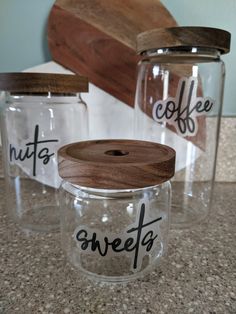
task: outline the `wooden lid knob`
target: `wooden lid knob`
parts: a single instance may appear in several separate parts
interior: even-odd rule
[[[38,73],[27,73],[24,72],[20,73],[0,73],[0,91],[6,91],[24,93],[45,93],[50,92],[58,94],[59,93],[69,93],[88,92],[88,79],[85,77],[77,75],[58,74]]]
[[[222,54],[228,53],[230,49],[230,40],[231,36],[229,32],[220,29],[204,27],[172,27],[170,28],[160,28],[147,31],[140,33],[137,37],[137,51],[139,54],[145,51],[152,49],[170,48],[179,47],[201,47],[218,49]]]
[[[64,146],[58,151],[59,161],[59,175],[65,180],[71,183],[85,187],[105,189],[136,189],[156,185],[164,182],[173,177],[175,168],[175,151],[171,148],[167,146],[151,142],[131,140],[95,140],[76,143]]]

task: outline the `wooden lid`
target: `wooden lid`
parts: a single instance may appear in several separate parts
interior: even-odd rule
[[[197,47],[214,48],[219,50],[223,54],[228,53],[230,49],[230,40],[231,36],[229,32],[220,29],[204,27],[173,27],[169,28],[160,28],[147,31],[140,33],[137,37],[137,51],[139,54],[145,51],[152,49],[168,48],[179,47]]]
[[[71,183],[86,187],[102,189],[136,189],[156,185],[166,181],[174,176],[175,164],[175,151],[171,148],[167,146],[151,142],[131,140],[96,140],[94,141],[88,141],[71,144],[63,147],[58,151],[59,161],[59,175],[65,180]]]
[[[88,79],[85,77],[77,75],[38,73],[27,73],[23,72],[21,73],[0,73],[0,90],[5,91],[15,92],[38,93],[45,93],[49,92],[56,93],[69,93],[88,92]]]

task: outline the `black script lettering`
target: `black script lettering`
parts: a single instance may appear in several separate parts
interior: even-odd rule
[[[184,81],[182,82],[181,91],[178,109],[178,115],[175,120],[177,122],[179,129],[183,135],[184,134],[185,134],[187,130],[189,117],[189,111],[191,103],[192,96],[194,85],[194,81],[192,80],[190,84],[189,92],[188,97],[187,106],[183,108],[182,112],[181,110],[182,106],[182,101],[186,83]],[[185,111],[186,113],[185,118],[182,118],[184,114]],[[189,130],[190,132],[192,131],[190,130]]]
[[[77,241],[82,242],[81,247],[82,250],[86,250],[88,248],[89,242],[90,242],[92,241],[88,241],[86,237],[87,237],[88,234],[87,231],[82,229],[82,230],[79,231],[76,236]],[[84,237],[82,238],[80,238],[81,233],[82,234],[84,234]]]
[[[134,247],[135,249],[135,254],[133,268],[135,269],[137,268],[137,264],[139,248],[141,235],[142,230],[143,226],[144,217],[145,213],[145,204],[142,204],[140,213],[138,226],[137,228],[133,228],[127,231],[128,233],[132,232],[137,231],[137,234],[136,243]]]
[[[122,242],[123,241],[119,238],[115,238],[112,242],[113,243],[108,243],[111,244],[112,248],[113,251],[116,252],[120,252],[125,249],[117,249],[120,245]]]
[[[197,134],[198,128],[197,116],[203,115],[210,111],[214,104],[214,100],[209,97],[203,98],[197,96],[198,79],[194,77],[189,78],[184,78],[179,81],[177,92],[175,98],[168,98],[162,102],[162,100],[158,101],[154,104],[152,113],[154,121],[161,122],[165,121],[175,126],[177,132],[184,136],[193,136]]]
[[[156,222],[162,219],[162,217],[160,217],[148,223],[144,224],[143,224],[145,213],[145,204],[142,204],[139,218],[139,222],[138,227],[127,230],[127,233],[131,233],[132,232],[137,231],[136,245],[134,246],[135,250],[135,254],[133,268],[135,269],[137,268],[138,254],[140,243],[141,233],[143,228]]]
[[[174,114],[176,110],[175,109],[175,105],[174,101],[171,101],[171,100],[167,102],[166,115],[167,119],[171,119]]]
[[[102,252],[100,242],[101,241],[97,240],[97,235],[94,231],[92,238],[91,250],[94,251],[98,250],[100,255],[102,256],[106,256],[107,255],[108,247],[108,239],[109,238],[105,237],[104,236],[105,248],[104,252]]]
[[[131,253],[133,252],[134,257],[133,262],[132,269],[137,269],[139,262],[139,256],[140,246],[145,247],[147,253],[152,249],[154,242],[158,235],[153,233],[155,232],[150,229],[152,225],[156,223],[162,219],[162,217],[158,217],[158,218],[148,222],[144,223],[145,219],[145,204],[143,203],[140,210],[138,220],[137,226],[133,226],[120,235],[111,236],[112,238],[110,240],[108,234],[104,235],[97,231],[95,231],[84,226],[78,227],[75,233],[75,238],[80,244],[80,248],[84,251],[98,252],[100,256],[105,257],[108,253],[112,254],[112,253],[116,254],[122,252]],[[144,233],[143,229],[150,226],[148,231]],[[127,237],[128,233],[131,236]]]
[[[125,242],[124,246],[124,250],[128,252],[132,251],[134,249],[129,247],[133,244],[134,240],[133,238],[128,238]]]
[[[195,110],[199,113],[204,112],[205,108],[201,105],[203,105],[202,101],[198,101],[195,106],[194,109],[197,109]]]
[[[213,105],[213,101],[212,103],[209,99],[207,100],[206,100],[205,104],[203,105],[205,105],[204,109],[207,113],[208,112],[212,109]]]
[[[41,159],[43,159],[43,164],[45,164],[45,165],[50,161],[50,157],[51,157],[55,154],[53,153],[49,154],[49,149],[47,148],[43,148],[38,154],[38,158]]]
[[[10,160],[12,163],[13,159],[16,160],[24,161],[25,159],[29,159],[33,156],[33,152],[29,153],[29,147],[27,147],[25,152],[24,152],[21,150],[20,149],[17,155],[17,151],[15,147],[14,148],[12,144],[10,144]]]
[[[10,144],[10,162],[13,162],[13,160],[18,160],[23,162],[24,160],[33,158],[33,176],[36,176],[36,173],[37,159],[42,159],[45,166],[50,160],[50,158],[56,153],[50,153],[48,148],[46,147],[41,147],[39,146],[44,145],[51,142],[56,142],[60,141],[56,139],[50,140],[45,140],[39,141],[39,125],[35,126],[34,134],[34,138],[33,142],[29,142],[25,144],[26,148],[20,148],[17,152],[17,148]]]
[[[157,238],[157,234],[154,238],[153,235],[153,231],[149,231],[144,237],[142,241],[142,245],[145,246],[147,246],[146,249],[148,253],[151,249],[153,245],[154,241]],[[150,237],[149,238],[149,239],[146,238]]]
[[[155,112],[157,119],[161,119],[165,117],[166,113],[165,112],[164,107],[162,103],[158,103],[156,107]]]

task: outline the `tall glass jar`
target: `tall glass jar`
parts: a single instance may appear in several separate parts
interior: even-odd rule
[[[62,246],[65,251],[70,262],[83,273],[93,279],[112,282],[121,282],[136,278],[146,273],[161,261],[166,252],[168,239],[171,193],[169,179],[174,175],[175,153],[170,147],[142,141],[120,140],[101,140],[77,143],[65,146],[59,150],[59,174],[64,179],[61,186],[60,204],[61,218],[61,230]]]
[[[59,228],[58,191],[61,182],[57,167],[57,151],[61,146],[76,141],[88,139],[88,125],[87,106],[80,96],[79,92],[87,92],[88,88],[87,78],[71,75],[32,73],[7,73],[0,75],[0,89],[5,91],[5,101],[1,111],[1,130],[5,173],[7,209],[15,221],[19,224],[22,229],[38,231],[51,231]]]
[[[164,29],[156,29],[139,34],[137,40],[137,50],[141,56],[141,60],[138,65],[138,74],[136,90],[135,111],[135,124],[134,137],[138,139],[147,140],[169,145],[176,150],[176,173],[172,181],[173,196],[172,207],[172,225],[178,228],[191,226],[207,219],[210,211],[215,170],[219,130],[219,125],[222,107],[222,100],[225,72],[225,67],[220,55],[229,52],[230,42],[230,33],[218,29],[199,27],[176,27]]]

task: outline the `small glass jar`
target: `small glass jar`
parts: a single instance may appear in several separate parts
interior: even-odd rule
[[[110,282],[122,282],[137,278],[149,271],[162,260],[162,256],[166,253],[169,227],[171,190],[169,180],[174,174],[175,154],[174,150],[166,146],[148,142],[127,140],[101,140],[77,143],[65,146],[59,150],[59,174],[64,179],[61,186],[60,201],[62,246],[70,262],[83,273],[93,279]]]
[[[87,78],[71,75],[32,73],[1,73],[0,78],[0,90],[5,91],[5,101],[1,110],[1,129],[6,188],[6,197],[7,209],[13,218],[23,230],[44,231],[52,231],[59,228],[59,215],[58,192],[61,180],[58,174],[57,159],[57,151],[61,146],[76,141],[88,139],[87,105],[81,98],[79,92],[86,92],[88,88]]]
[[[230,33],[218,29],[199,27],[174,27],[165,29],[155,29],[139,34],[137,40],[137,49],[141,57],[138,67],[138,74],[136,90],[135,111],[135,126],[134,135],[136,139],[152,141],[168,145],[176,150],[176,172],[172,182],[173,195],[172,206],[172,227],[177,228],[190,227],[204,221],[209,217],[215,173],[218,140],[225,72],[224,62],[220,59],[221,54],[229,52],[230,42]]]

